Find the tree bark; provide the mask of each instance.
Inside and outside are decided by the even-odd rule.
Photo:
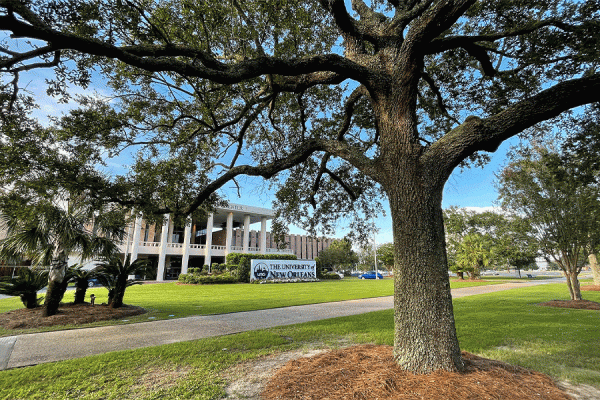
[[[582,300],[582,297],[580,288],[580,284],[578,278],[578,274],[572,271],[564,270],[564,272],[566,279],[567,286],[569,290],[571,300],[576,300],[574,301]]]
[[[115,286],[114,290],[114,294],[111,301],[109,303],[110,308],[117,308],[122,307],[125,292],[127,283],[127,275],[122,274],[118,276]]]
[[[389,180],[386,189],[388,193],[393,224],[395,253],[394,278],[395,331],[394,346],[394,357],[398,364],[403,368],[414,373],[429,373],[436,370],[462,371],[464,367],[456,334],[447,264],[441,202],[442,197],[443,183],[428,188],[418,171],[413,169],[414,174],[409,174],[406,170],[394,180]]]
[[[598,264],[597,258],[595,253],[591,253],[588,257],[593,276],[593,279],[594,285],[600,286],[600,267]]]
[[[573,272],[570,272],[567,278],[570,284],[569,284],[571,292],[571,300],[582,300],[582,297],[580,288],[580,284],[578,278],[578,274]]]
[[[51,316],[56,314],[64,294],[63,282],[66,275],[66,270],[68,266],[67,257],[64,251],[58,250],[50,268],[49,277],[49,282],[46,294],[42,316],[45,317]]]
[[[77,281],[77,286],[75,291],[74,304],[83,304],[85,301],[85,297],[88,286],[86,280],[85,285],[78,283]]]

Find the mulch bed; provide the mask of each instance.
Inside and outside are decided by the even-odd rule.
[[[535,399],[548,400],[572,400],[550,377],[536,372],[497,361],[482,358],[466,352],[462,352],[467,370],[463,373],[455,373],[440,371],[424,375],[414,375],[404,371],[393,361],[392,346],[361,345],[291,361],[277,371],[266,386],[261,398],[266,400],[285,399],[303,399],[356,400],[393,399],[462,400],[466,399],[477,400],[492,399],[525,400]]]
[[[552,301],[543,302],[538,305],[551,307],[570,308],[578,309],[595,310],[600,310],[600,303],[592,301],[586,300],[550,300]]]
[[[583,291],[600,291],[600,285],[583,285],[579,288]]]
[[[39,307],[32,309],[23,308],[10,311],[4,313],[0,313],[0,327],[7,329],[25,329],[57,325],[79,325],[99,321],[119,319],[132,316],[146,313],[147,311],[140,307],[128,305],[124,305],[119,308],[113,309],[104,304],[91,306],[88,302],[83,304],[61,304],[57,314],[49,317],[42,317],[43,308]]]

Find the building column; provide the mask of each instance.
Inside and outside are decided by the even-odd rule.
[[[174,242],[173,237],[174,229],[174,225],[173,223],[169,223],[168,236],[167,242],[169,243],[173,243]]]
[[[189,256],[190,244],[191,241],[192,221],[190,217],[187,218],[184,231],[184,236],[182,260],[182,268],[181,273],[188,273]]]
[[[142,217],[140,213],[136,218],[134,225],[133,240],[131,253],[130,262],[132,262],[136,260],[138,256],[140,240],[141,231]]]
[[[225,256],[227,256],[231,250],[232,239],[233,231],[233,212],[229,212],[227,216],[226,227],[226,243]]]
[[[266,254],[266,226],[267,218],[265,217],[261,217],[261,226],[260,247],[260,254]]]
[[[211,262],[212,238],[213,225],[214,221],[213,213],[210,213],[208,217],[206,229],[206,236],[205,259],[205,265],[211,266]]]
[[[249,233],[250,219],[250,215],[245,215],[244,217],[244,221],[243,242],[243,253],[248,253],[249,243],[249,237],[250,231]]]
[[[168,236],[170,229],[170,214],[165,214],[162,227],[161,234],[161,238],[159,254],[159,258],[157,274],[157,281],[164,281],[164,276],[166,260],[167,246],[168,240]]]

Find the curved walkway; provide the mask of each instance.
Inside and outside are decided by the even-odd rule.
[[[0,370],[58,361],[111,352],[192,340],[279,326],[287,325],[389,309],[393,307],[393,296],[382,297],[261,310],[214,315],[207,315],[140,323],[28,334],[0,338]],[[455,298],[556,282],[554,279],[537,281],[499,284],[456,289],[452,289],[452,296]]]

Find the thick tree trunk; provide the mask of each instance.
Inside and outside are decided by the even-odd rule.
[[[66,275],[66,270],[68,266],[67,257],[64,251],[58,250],[50,268],[49,277],[49,282],[46,294],[42,316],[45,317],[55,315],[57,312],[65,291],[67,287],[63,287],[63,282]]]
[[[85,301],[85,297],[88,286],[86,281],[85,285],[81,284],[81,287],[78,281],[78,283],[75,291],[74,304],[83,304]]]
[[[44,303],[44,309],[41,316],[46,317],[55,315],[57,312],[64,293],[61,288],[62,284],[62,281],[53,280],[49,280],[49,284],[47,290]]]
[[[595,253],[591,253],[588,257],[593,276],[593,280],[594,284],[600,286],[600,267],[598,264],[597,258]]]
[[[125,275],[123,276],[119,276],[116,283],[114,291],[114,295],[109,305],[112,308],[118,308],[122,306],[127,282],[127,276]]]
[[[463,371],[463,363],[456,334],[446,255],[441,200],[443,184],[433,188],[406,182],[397,182],[395,190],[388,189],[394,231],[395,261],[394,273],[395,327],[394,356],[401,367],[414,373],[428,373],[436,370]],[[407,179],[405,171],[402,180]],[[419,176],[412,179],[420,180]]]

